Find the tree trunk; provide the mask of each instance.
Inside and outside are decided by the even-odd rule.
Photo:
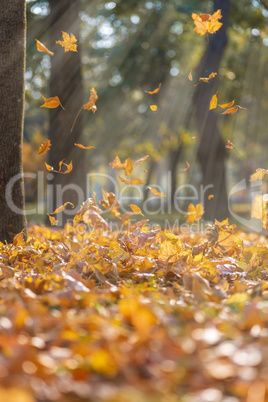
[[[210,186],[204,195],[205,219],[212,220],[216,219],[221,220],[225,219],[228,215],[228,205],[226,189],[225,164],[226,151],[224,142],[220,135],[217,122],[218,116],[213,110],[209,112],[209,104],[212,96],[216,93],[218,80],[214,78],[208,83],[202,83],[196,87],[194,100],[196,111],[196,118],[200,139],[197,155],[203,175],[203,184],[204,188]],[[227,37],[226,32],[230,6],[230,0],[214,0],[214,10],[221,9],[223,26],[214,34],[208,36],[208,42],[205,53],[201,60],[196,72],[198,77],[206,77],[212,72],[218,72],[220,64],[227,42]],[[213,194],[214,198],[210,200],[207,199],[209,194]]]
[[[22,147],[23,131],[24,109],[24,81],[25,65],[26,43],[26,5],[24,0],[3,0],[1,5],[0,22],[0,52],[1,56],[0,71],[0,96],[1,100],[0,119],[0,140],[1,144],[0,155],[0,209],[1,213],[0,224],[0,241],[12,242],[14,235],[26,228],[26,223],[24,205],[24,186],[22,174]]]
[[[49,0],[51,12],[50,17],[51,24],[49,32],[50,36],[50,48],[55,53],[51,60],[50,96],[58,96],[65,110],[60,107],[54,109],[50,109],[50,122],[49,137],[52,144],[49,156],[49,163],[54,169],[58,170],[59,162],[64,159],[65,163],[73,162],[73,169],[71,173],[65,175],[56,173],[52,174],[48,174],[48,182],[49,186],[48,197],[48,212],[51,212],[61,205],[66,202],[71,202],[78,208],[84,200],[86,196],[86,184],[85,151],[75,146],[74,143],[84,143],[82,136],[82,129],[83,111],[77,120],[72,133],[70,131],[74,120],[79,110],[84,103],[83,94],[80,53],[71,51],[65,53],[63,48],[58,44],[56,44],[56,40],[62,40],[62,31],[67,32],[69,34],[73,33],[77,39],[77,43],[79,43],[79,38],[80,24],[78,15],[80,2],[79,0]],[[63,224],[74,215],[75,210],[68,211],[71,215],[64,213],[57,216],[59,220],[59,224]]]

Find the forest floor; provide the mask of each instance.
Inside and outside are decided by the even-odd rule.
[[[35,226],[30,226],[26,243],[21,233],[15,237],[13,244],[1,244],[0,309],[0,375],[1,379],[0,400],[8,402],[60,401],[157,402],[260,402],[268,400],[268,246],[265,236],[240,232],[226,221],[214,223],[204,234],[180,230],[175,232],[147,226],[146,220],[141,220],[120,232],[104,230],[81,231],[78,225],[67,225],[64,230]]]

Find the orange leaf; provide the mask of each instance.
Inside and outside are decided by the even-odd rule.
[[[130,183],[130,184],[134,185],[138,185],[145,184],[145,182],[138,178],[133,178]]]
[[[219,105],[221,104],[217,105],[222,108],[226,108],[230,107],[234,104],[235,100],[232,100],[234,101],[224,104]]]
[[[95,113],[97,109],[95,102],[97,101],[98,97],[96,90],[92,87],[90,91],[91,95],[90,93],[89,101],[85,104],[83,106],[84,109],[90,111],[91,109],[93,113]]]
[[[59,173],[66,174],[70,173],[71,172],[73,168],[72,161],[68,164],[64,163],[62,164],[65,165],[67,169],[67,170],[63,172],[59,171]]]
[[[201,78],[200,76],[199,81],[207,83],[218,74],[214,72],[210,74],[209,77]]]
[[[69,34],[63,31],[62,32],[63,41],[56,41],[56,44],[58,44],[65,48],[65,52],[72,51],[77,52],[77,45],[75,44],[77,41],[77,40],[73,34]]]
[[[62,105],[61,104],[60,99],[56,96],[57,97],[45,98],[40,92],[40,94],[43,99],[45,103],[39,107],[43,107],[51,109],[52,108],[57,108],[59,105],[64,109]]]
[[[131,176],[131,174],[133,170],[132,163],[130,159],[129,158],[124,162],[126,163],[125,172],[126,176]]]
[[[213,199],[214,198],[214,194],[213,196],[212,194],[208,196],[208,200]]]
[[[187,223],[192,223],[196,221],[201,219],[203,214],[204,214],[204,210],[202,204],[200,203],[195,206],[191,203],[188,207],[188,212],[186,215],[187,219]]]
[[[224,147],[228,149],[233,149],[234,145],[230,140],[228,140],[227,145]]]
[[[192,13],[192,18],[194,22],[195,26],[194,31],[201,35],[201,36],[207,34],[205,33],[209,33],[213,34],[219,30],[223,24],[221,22],[217,21],[222,18],[221,11],[219,8],[213,15],[207,14],[202,14],[198,15],[194,13]]]
[[[9,278],[14,277],[14,273],[13,268],[2,263],[0,263],[0,267],[2,271],[2,274],[7,278]]]
[[[49,165],[45,162],[46,169],[51,172],[54,172],[55,171],[53,167]]]
[[[49,218],[50,222],[52,226],[56,226],[58,224],[58,220],[55,219],[55,217],[51,216],[48,214],[47,214]]]
[[[53,56],[54,54],[53,52],[49,51],[49,50],[44,44],[39,41],[40,40],[35,39],[36,43],[36,46],[38,51],[47,53],[48,55]]]
[[[96,147],[93,146],[89,146],[87,147],[81,144],[79,144],[75,143],[74,145],[82,149],[88,150]]]
[[[113,162],[109,163],[110,166],[114,169],[125,169],[126,167],[126,160],[123,164],[121,161],[119,157],[117,156],[116,156]]]
[[[130,204],[129,206],[135,214],[138,214],[144,216],[141,211],[139,207],[134,204]]]
[[[39,155],[43,155],[44,154],[48,151],[50,150],[51,144],[50,140],[45,141],[40,147],[39,150],[38,154],[39,152]]]
[[[172,241],[166,240],[161,244],[159,251],[158,260],[161,262],[174,262],[178,259],[177,258],[178,251],[176,246]]]
[[[238,109],[238,105],[237,105],[233,107],[228,109],[221,113],[222,114],[231,114],[236,113]]]
[[[186,163],[187,167],[181,171],[180,172],[180,173],[184,173],[189,169],[190,165],[187,160]]]
[[[160,193],[155,189],[148,186],[146,189],[149,189],[152,193],[153,194],[156,196],[162,197],[166,197],[166,195],[162,193]]]
[[[188,74],[188,78],[191,82],[193,79],[191,70],[190,73]]]
[[[142,164],[145,160],[149,158],[149,155],[147,155],[143,157],[138,160],[136,160],[133,164],[133,169],[140,164]]]
[[[157,109],[157,105],[151,105],[150,108],[152,111],[157,111],[158,107]]]
[[[73,206],[71,207],[74,208],[74,204],[70,202],[67,202],[65,203],[59,207],[53,212],[47,215],[52,215],[57,214],[61,212],[65,209],[67,209],[65,208],[69,205]]]
[[[161,82],[158,87],[159,88],[154,89],[156,90],[150,91],[144,91],[147,93],[153,95],[151,94],[155,94],[159,92],[161,88]]]
[[[217,106],[217,101],[218,103],[217,97],[217,93],[213,95],[210,102],[209,109],[210,110],[215,109]]]
[[[99,201],[99,202],[103,207],[111,212],[115,217],[119,218],[120,216],[120,212],[118,211],[119,207],[119,203],[117,198],[116,198],[115,194],[111,192],[109,193],[102,189],[103,200]]]

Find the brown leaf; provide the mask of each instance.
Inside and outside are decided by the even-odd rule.
[[[67,209],[65,208],[69,205],[73,206],[71,207],[74,208],[74,204],[70,202],[67,202],[65,203],[59,207],[53,212],[48,215],[52,215],[57,214],[61,212],[65,209]]]
[[[51,144],[50,140],[47,140],[40,146],[39,151],[39,155],[43,155],[44,154],[48,151],[50,150]]]

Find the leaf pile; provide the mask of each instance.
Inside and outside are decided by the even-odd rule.
[[[7,388],[0,388],[1,400],[36,401],[199,401],[254,400],[250,395],[260,394],[258,401],[266,401],[268,380],[268,322],[267,309],[268,289],[267,279],[268,247],[264,237],[240,232],[226,220],[209,226],[205,234],[196,234],[181,230],[177,234],[150,226],[145,219],[131,224],[122,231],[108,231],[108,226],[101,216],[101,211],[92,197],[83,204],[75,217],[73,225],[69,225],[63,230],[31,226],[26,243],[22,233],[15,236],[13,244],[1,245],[0,253],[1,289],[0,336],[1,353],[0,368],[2,382]],[[105,203],[109,203],[109,196],[107,192]],[[83,221],[93,226],[84,225]]]

